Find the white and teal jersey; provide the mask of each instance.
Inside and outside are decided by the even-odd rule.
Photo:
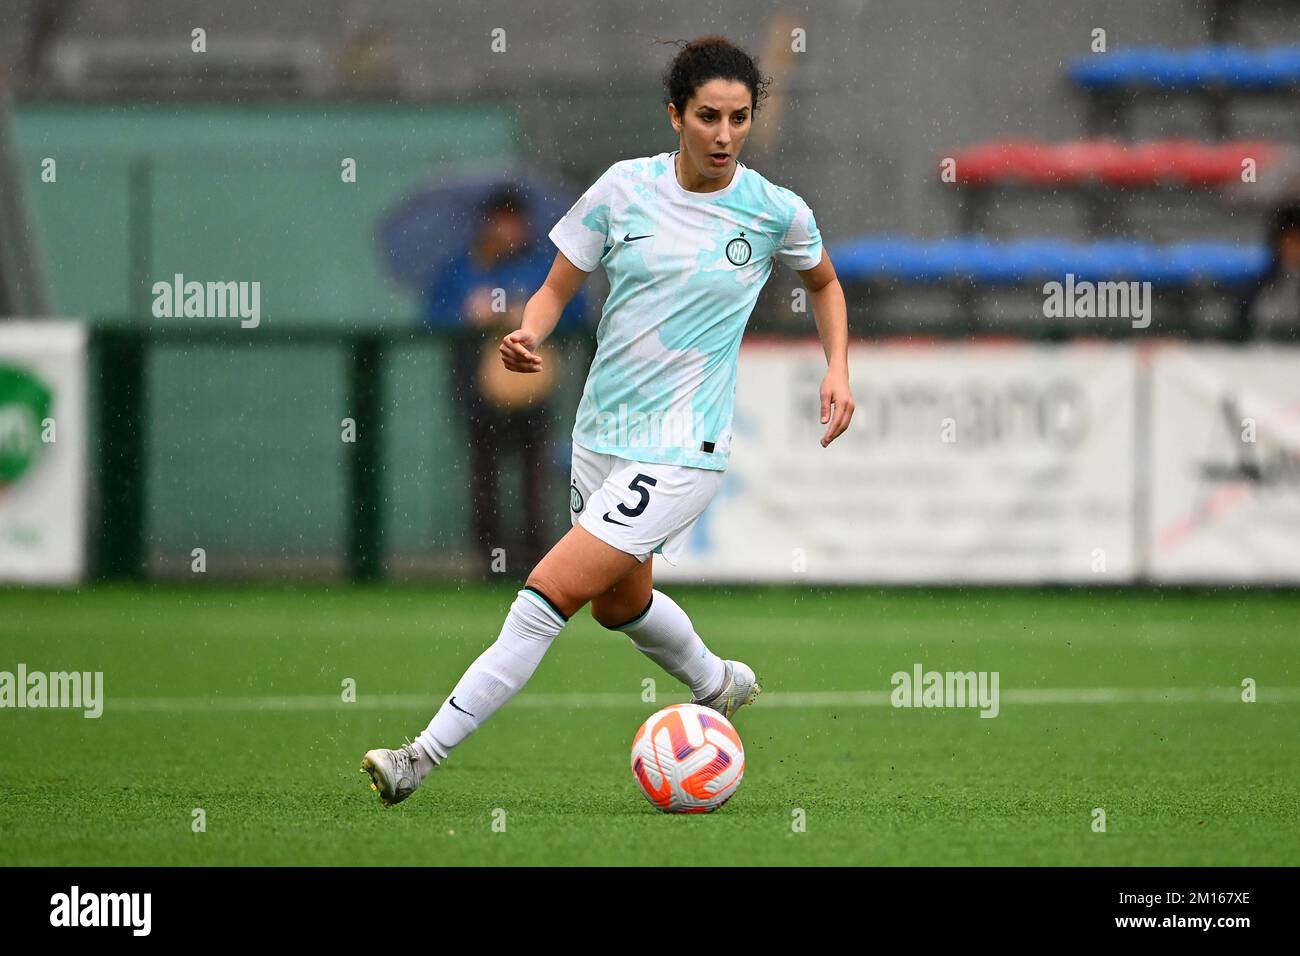
[[[813,269],[822,259],[821,238],[811,210],[800,197],[739,163],[727,187],[712,193],[687,192],[675,177],[675,151],[614,163],[549,232],[550,239],[575,266],[588,273],[603,265],[611,286],[597,331],[597,347],[577,414],[572,440],[591,450],[633,460],[726,470],[730,445],[738,353],[745,326],[776,259],[795,270]]]

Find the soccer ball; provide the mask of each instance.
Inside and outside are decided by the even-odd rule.
[[[737,792],[746,767],[743,746],[734,726],[721,713],[696,704],[686,703],[667,707],[650,716],[635,734],[631,749],[631,769],[645,796],[659,810],[669,813],[702,813],[714,811]]]

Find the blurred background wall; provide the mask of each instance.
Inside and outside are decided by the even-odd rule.
[[[0,16],[0,79],[13,99],[13,143],[34,223],[33,246],[50,280],[51,312],[107,327],[147,322],[150,281],[175,273],[260,279],[268,290],[263,310],[276,328],[403,329],[419,325],[420,303],[385,277],[374,238],[374,220],[403,194],[447,168],[512,157],[563,180],[575,196],[612,162],[675,148],[657,78],[675,48],[655,41],[721,32],[755,53],[778,80],[743,160],[809,201],[828,242],[874,232],[938,238],[961,230],[960,209],[934,174],[935,164],[953,146],[998,136],[1066,139],[1083,135],[1088,104],[1062,77],[1067,60],[1088,52],[1092,29],[1103,27],[1112,47],[1187,46],[1225,38],[1253,44],[1300,38],[1300,20],[1292,3],[1260,3],[1237,33],[1222,33],[1227,4],[1189,0],[947,3],[940,0],[842,0],[820,3],[615,2],[529,6],[499,2],[173,0],[6,0]],[[157,573],[184,571],[196,540],[248,569],[342,570],[349,492],[335,425],[345,412],[347,347],[316,341],[245,350],[199,343],[161,344],[147,355],[147,562]],[[463,442],[441,407],[447,364],[438,343],[414,342],[389,348],[383,388],[392,412],[385,443],[384,523],[393,570],[455,569],[465,533]],[[1207,235],[1240,240],[1257,239],[1263,215],[1234,209],[1212,217],[1163,202],[1121,226],[1132,238],[1163,241]],[[1089,231],[1074,203],[1051,197],[995,209],[989,232],[1083,237]],[[1172,100],[1134,111],[1128,134],[1135,137],[1211,136],[1203,104]],[[584,369],[573,363],[554,417],[555,532],[568,525],[561,504],[567,436]],[[1247,104],[1233,112],[1233,136],[1296,140],[1295,114]],[[794,276],[776,276],[754,320],[774,322]],[[337,188],[340,157],[358,160],[355,188]],[[59,157],[58,189],[41,182],[41,158]],[[787,57],[791,28],[807,30],[807,54]],[[191,30],[206,30],[207,54],[190,55]],[[854,303],[855,330],[866,334],[871,317]],[[497,29],[504,29],[504,52],[491,51]]]
[[[1060,75],[1067,58],[1089,52],[1090,30],[1104,27],[1111,47],[1188,46],[1207,41],[1213,12],[1228,5],[1205,0],[1092,0],[1084,4],[999,0],[976,3],[904,0],[832,0],[815,3],[755,1],[743,5],[705,0],[524,6],[499,0],[470,3],[233,0],[216,7],[206,0],[67,2],[7,0],[0,52],[12,82],[29,97],[110,98],[128,93],[172,103],[206,95],[247,101],[301,94],[314,98],[360,95],[504,110],[518,125],[514,146],[584,186],[615,160],[676,147],[659,100],[658,76],[673,50],[655,41],[721,32],[777,66],[773,34],[785,45],[790,24],[807,29],[809,55],[800,56],[772,91],[783,98],[771,147],[749,156],[760,172],[806,196],[830,235],[878,230],[937,236],[955,228],[954,213],[927,173],[950,145],[995,136],[1071,137],[1083,126],[1083,104]],[[1242,42],[1300,40],[1295,6],[1282,1],[1253,12]],[[1145,135],[1203,135],[1203,112],[1190,103],[1185,110],[1161,110],[1138,128]],[[1241,136],[1271,135],[1295,124],[1269,110],[1241,116]],[[33,50],[38,14],[46,6],[63,11],[48,46]],[[191,28],[209,31],[211,58],[201,67],[184,53]],[[151,144],[160,149],[184,146],[182,131],[204,123],[192,117],[178,121],[178,138]],[[492,29],[506,29],[506,52],[489,53]],[[431,131],[411,124],[412,150]],[[311,141],[295,128],[292,141]]]

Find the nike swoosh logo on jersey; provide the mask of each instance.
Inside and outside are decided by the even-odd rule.
[[[472,717],[476,716],[471,713],[456,705],[455,700],[453,695],[449,702],[452,707],[458,711]]]
[[[619,521],[610,517],[610,513],[608,510],[603,516],[603,520],[626,527],[631,527],[631,525],[627,523]]]
[[[653,237],[653,234],[644,235],[635,237],[629,233],[625,235],[624,242],[633,242],[641,239]]]

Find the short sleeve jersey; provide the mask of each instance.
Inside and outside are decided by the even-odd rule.
[[[548,233],[555,246],[579,269],[590,272],[603,265],[611,286],[597,331],[597,346],[577,412],[572,440],[588,449],[633,460],[726,470],[729,455],[739,347],[745,327],[775,259],[798,271],[816,267],[822,258],[822,241],[810,208],[800,197],[739,163],[728,186],[709,194],[688,191],[677,181],[674,151],[613,164]]]

